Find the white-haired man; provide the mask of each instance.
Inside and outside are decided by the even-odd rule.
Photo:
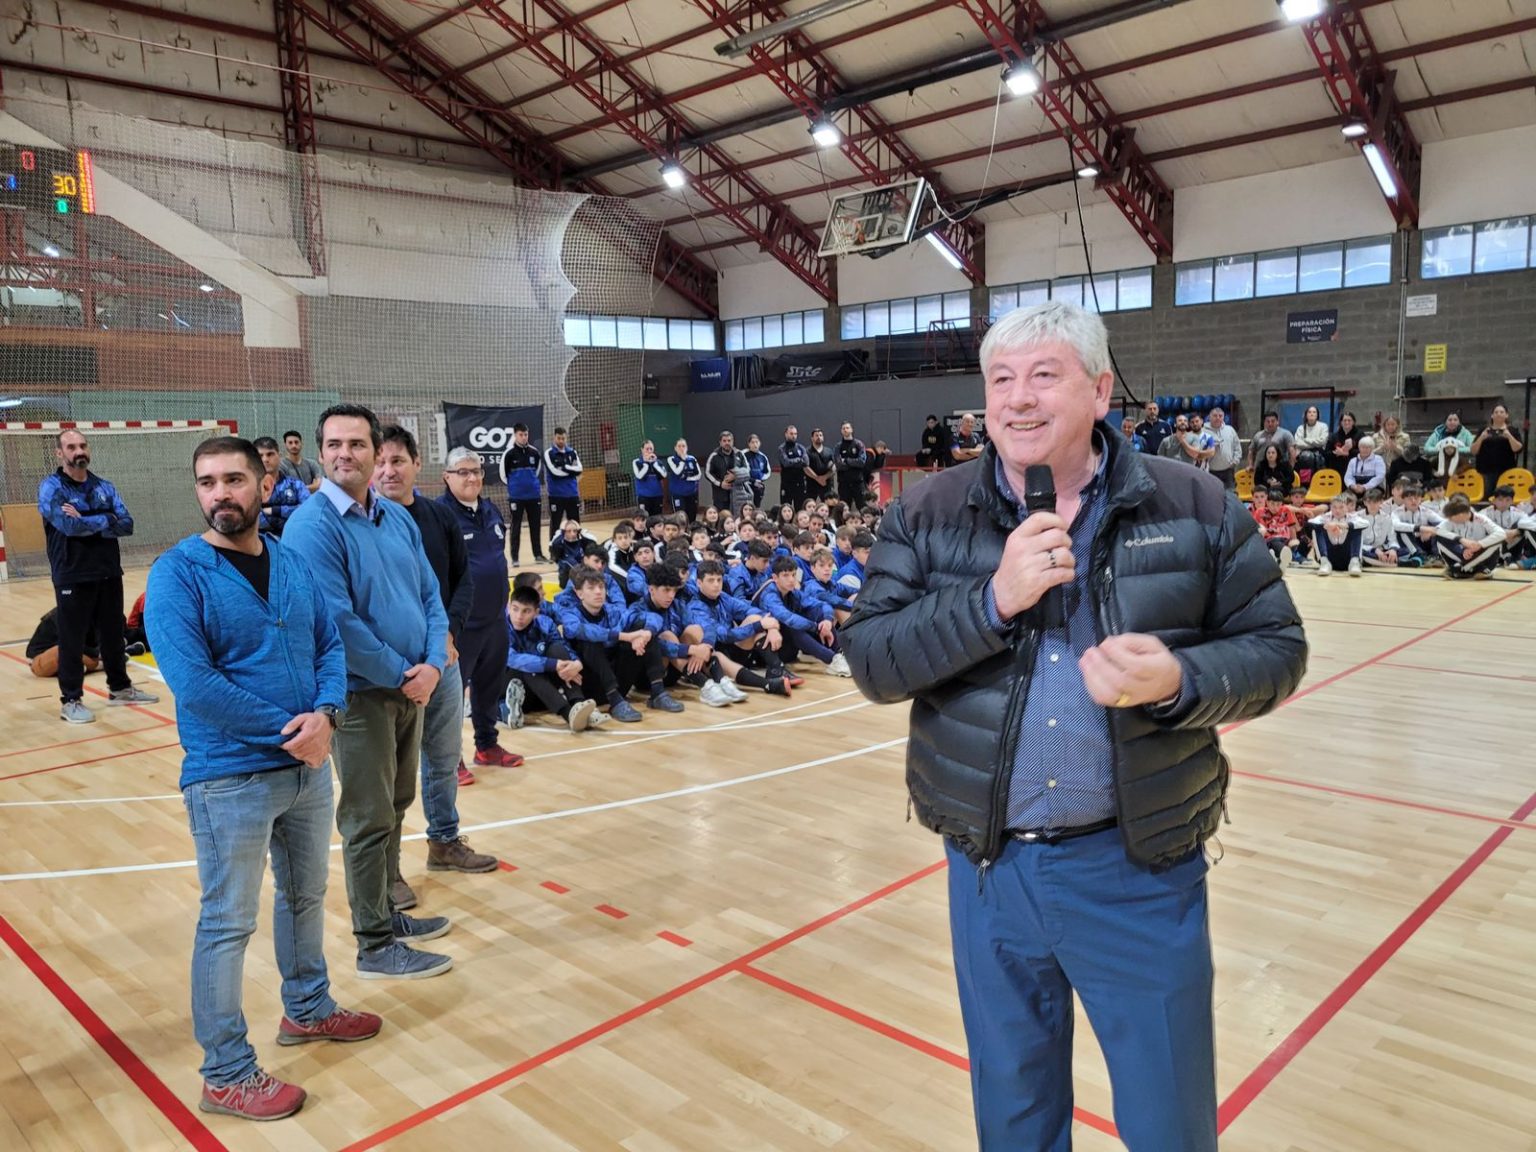
[[[852,674],[865,694],[880,702],[912,701],[907,773],[914,808],[924,825],[944,835],[948,852],[952,940],[971,1064],[977,1129],[982,1152],[1053,1152],[1071,1147],[1073,992],[1083,1000],[1109,1065],[1119,1136],[1133,1152],[1215,1152],[1216,1136],[1211,967],[1202,844],[1217,829],[1229,775],[1216,726],[1267,712],[1294,690],[1305,668],[1306,646],[1299,617],[1250,516],[1207,472],[1132,452],[1104,421],[1113,385],[1103,322],[1076,305],[1054,301],[1010,314],[990,330],[981,347],[990,446],[977,462],[941,473],[909,492],[884,518],[853,615],[842,632]],[[1053,473],[1056,511],[1025,509],[1026,470],[1043,464]],[[945,637],[919,660],[891,661],[914,634]]]

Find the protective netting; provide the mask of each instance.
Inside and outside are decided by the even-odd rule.
[[[35,149],[89,150],[95,174],[95,215],[38,205],[2,207],[4,244],[0,262],[0,420],[232,419],[250,437],[301,430],[310,458],[317,414],[336,400],[358,401],[417,432],[425,459],[423,490],[438,491],[446,443],[441,404],[542,408],[545,431],[565,424],[588,469],[582,495],[595,504],[628,500],[617,459],[604,470],[620,415],[641,401],[642,377],[631,359],[568,376],[574,354],[564,342],[563,317],[574,296],[582,310],[649,313],[659,225],[622,200],[526,189],[486,176],[333,155],[306,160],[272,145],[49,99],[7,93],[0,119],[0,141]],[[187,459],[156,452],[170,476],[131,509],[144,530],[164,519],[171,539],[195,528],[186,501],[166,496]]]

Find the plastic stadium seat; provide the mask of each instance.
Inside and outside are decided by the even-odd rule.
[[[1337,471],[1332,469],[1321,469],[1313,473],[1305,499],[1309,503],[1326,502],[1343,491],[1342,475]]]
[[[1461,494],[1474,504],[1483,501],[1485,484],[1482,475],[1473,468],[1465,468],[1450,477],[1446,485],[1447,496]]]
[[[1497,486],[1509,486],[1515,489],[1515,499],[1517,503],[1524,503],[1530,500],[1534,489],[1536,489],[1536,476],[1529,470],[1522,468],[1514,468],[1506,471],[1497,478]]]
[[[1253,469],[1244,468],[1237,471],[1234,476],[1236,492],[1240,500],[1246,503],[1252,500],[1254,488],[1253,483]]]

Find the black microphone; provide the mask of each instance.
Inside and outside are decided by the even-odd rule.
[[[1028,514],[1044,511],[1054,513],[1057,507],[1057,497],[1052,469],[1048,464],[1028,465],[1025,470],[1025,482],[1024,505]],[[1066,619],[1063,590],[1059,587],[1049,591],[1040,601],[1042,623],[1043,629],[1050,630],[1065,627]]]

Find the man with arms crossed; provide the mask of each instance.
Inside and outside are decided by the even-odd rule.
[[[907,776],[915,812],[947,842],[953,948],[971,1063],[976,1123],[982,1152],[1061,1152],[1071,1147],[1073,992],[1082,999],[1109,1066],[1118,1132],[1131,1152],[1215,1152],[1216,1114],[1211,964],[1202,845],[1221,819],[1228,774],[1216,727],[1274,709],[1300,682],[1307,656],[1300,620],[1251,516],[1207,472],[1132,452],[1104,421],[1113,385],[1103,322],[1074,304],[1054,301],[1009,314],[989,331],[980,351],[991,443],[978,462],[941,473],[911,491],[886,516],[843,642],[854,677],[865,694],[880,702],[912,701]],[[1026,467],[1049,465],[1056,511],[1025,510]],[[892,661],[914,636],[945,636],[917,660]]]
[[[204,1052],[201,1110],[259,1120],[279,1119],[301,1109],[307,1093],[262,1071],[246,1031],[241,990],[245,949],[255,929],[265,860],[270,850],[274,879],[273,929],[284,1011],[276,1042],[281,1045],[369,1039],[381,1030],[380,1016],[340,1009],[331,995],[323,950],[324,900],[328,877],[332,787],[328,755],[333,731],[346,700],[346,657],[330,612],[311,580],[305,560],[257,528],[272,483],[253,444],[240,438],[221,437],[202,442],[193,453],[194,489],[209,529],[164,553],[149,572],[148,594],[156,609],[147,621],[160,669],[175,694],[179,737],[185,753],[180,783],[195,845],[202,895],[191,969],[193,1029]]]
[[[418,950],[410,945],[444,935],[451,927],[445,917],[416,919],[391,908],[390,887],[399,870],[401,823],[414,798],[422,735],[423,710],[437,686],[447,659],[447,616],[416,525],[407,509],[375,494],[369,486],[381,445],[381,427],[370,408],[338,403],[321,414],[316,435],[326,476],[315,496],[294,513],[284,534],[285,546],[308,565],[345,648],[349,697],[346,713],[335,734],[335,759],[342,790],[336,812],[358,953],[357,972],[361,979],[416,979],[442,974],[452,967],[451,957]]]

